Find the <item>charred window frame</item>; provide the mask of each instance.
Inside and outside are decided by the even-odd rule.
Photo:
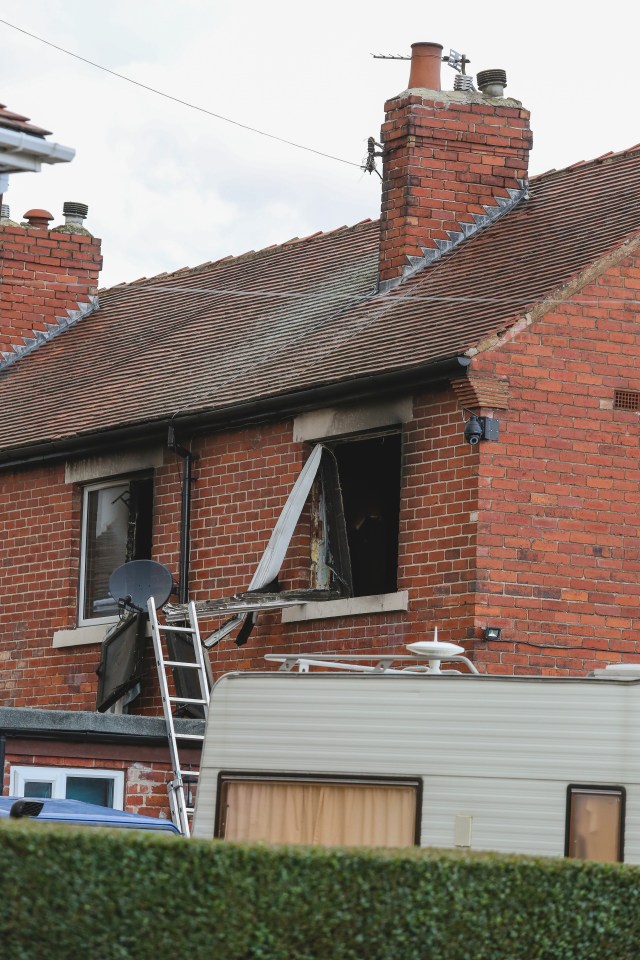
[[[111,573],[123,563],[137,559],[149,559],[151,555],[153,503],[153,480],[150,474],[112,479],[84,487],[82,497],[82,513],[78,625],[82,625],[112,621],[118,613],[117,604],[109,594],[108,583]]]
[[[318,588],[337,589],[355,597],[395,593],[397,588],[398,547],[401,486],[401,459],[402,447],[400,430],[393,430],[364,436],[340,438],[326,445],[331,455],[326,458],[321,475],[314,488],[312,506],[312,584]],[[340,572],[351,569],[351,582],[346,584]],[[346,550],[350,563],[345,563],[342,556]]]

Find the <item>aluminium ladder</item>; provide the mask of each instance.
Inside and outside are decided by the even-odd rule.
[[[194,742],[203,744],[204,735],[177,732],[175,726],[174,705],[188,704],[201,706],[206,720],[210,697],[209,682],[194,602],[188,604],[189,626],[166,625],[159,622],[154,597],[148,599],[148,610],[168,738],[173,778],[167,785],[172,819],[182,834],[189,837],[191,832],[190,822],[194,809],[188,799],[187,786],[198,782],[200,771],[183,769],[180,759],[178,742]],[[197,698],[171,695],[168,681],[168,668],[178,668],[195,671],[201,695]],[[194,661],[174,660],[164,654],[167,643],[167,634],[182,634],[192,642],[194,654]]]

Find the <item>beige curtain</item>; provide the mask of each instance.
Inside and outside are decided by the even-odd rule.
[[[278,843],[298,843],[331,846],[343,845],[405,847],[415,844],[416,787],[396,785],[296,782],[278,782],[238,780],[225,782],[222,793],[223,813],[223,836],[230,840],[256,841],[260,840]]]
[[[573,791],[571,797],[569,847],[568,855],[571,857],[609,862],[616,862],[619,858],[621,819],[621,798],[620,794],[579,791]]]

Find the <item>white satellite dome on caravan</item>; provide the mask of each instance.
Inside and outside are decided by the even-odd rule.
[[[221,676],[213,688],[202,757],[193,833],[195,837],[331,845],[463,847],[480,850],[640,863],[640,665],[617,665],[583,678],[479,675],[458,646],[428,642],[411,645],[413,656],[270,656],[280,668]]]

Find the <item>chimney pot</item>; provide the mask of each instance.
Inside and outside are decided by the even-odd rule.
[[[442,45],[435,43],[420,42],[412,44],[411,67],[408,88],[424,88],[437,91],[441,90],[440,70],[441,70]]]
[[[28,226],[47,230],[49,222],[54,219],[51,213],[42,209],[31,209],[24,214],[24,218],[28,221]]]
[[[507,82],[506,72],[501,69],[490,69],[481,71],[477,75],[477,83],[480,90],[485,96],[492,97],[503,97]]]

